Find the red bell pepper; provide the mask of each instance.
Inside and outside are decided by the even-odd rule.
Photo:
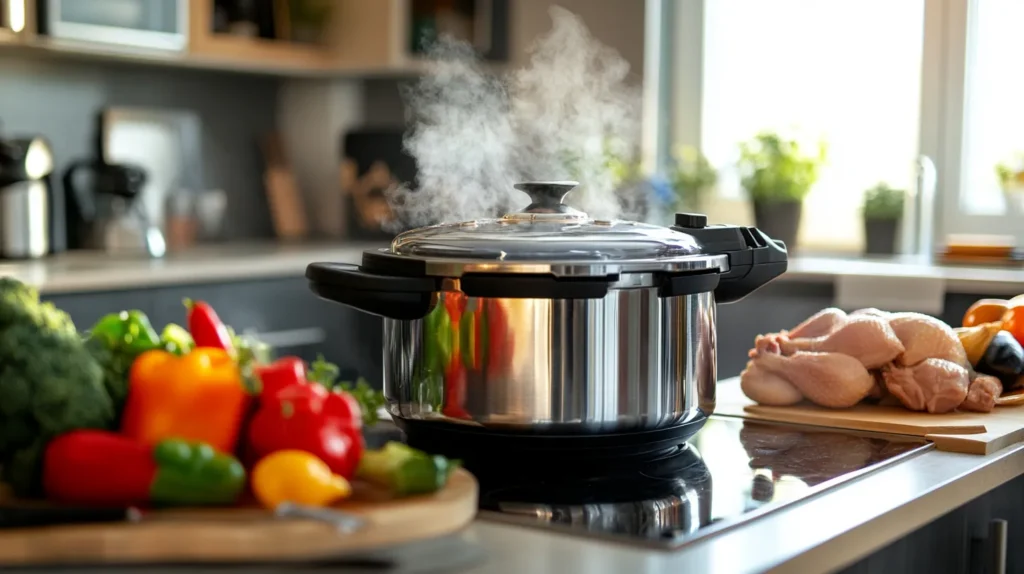
[[[44,489],[48,499],[62,503],[98,506],[185,505],[225,505],[234,503],[244,490],[246,473],[240,462],[230,455],[217,452],[208,445],[175,439],[161,441],[152,446],[112,432],[96,430],[77,430],[59,436],[48,444],[44,455],[43,474]]]
[[[211,306],[201,301],[196,302],[186,299],[185,304],[187,311],[187,325],[196,347],[209,347],[222,349],[232,352],[234,347],[230,332],[227,327],[220,319]]]
[[[353,477],[364,448],[361,413],[358,402],[348,393],[327,390],[320,385],[303,382],[285,387],[272,396],[261,395],[261,406],[251,421],[248,431],[249,452],[258,459],[277,451],[293,449],[306,451],[317,456],[329,466],[332,472],[348,479]]]
[[[273,397],[280,391],[290,385],[306,382],[306,364],[300,357],[288,356],[279,359],[268,365],[260,365],[255,367],[254,371],[261,383],[261,396]]]
[[[467,381],[467,375],[466,370],[460,362],[456,362],[445,374],[445,394],[442,409],[442,414],[448,417],[467,420],[471,418],[468,412],[464,407],[466,399],[467,389],[466,385]]]
[[[511,362],[514,352],[514,340],[511,336],[508,314],[498,301],[488,299],[485,304],[488,341],[487,374],[491,377],[507,372],[511,366]]]

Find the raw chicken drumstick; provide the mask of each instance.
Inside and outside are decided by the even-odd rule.
[[[751,360],[741,374],[740,379],[741,390],[747,397],[761,405],[774,406],[789,406],[800,402],[804,398],[800,391],[785,379],[774,373],[763,368],[759,361]]]
[[[800,351],[809,351],[825,353],[841,353],[859,360],[866,369],[875,369],[891,362],[904,352],[904,347],[886,320],[878,316],[852,316],[835,330],[823,336],[812,338],[791,338],[784,334],[760,336],[755,339],[755,353],[770,343],[777,343],[783,355],[791,355]]]
[[[874,386],[874,378],[856,358],[838,353],[797,351],[788,356],[782,353],[778,343],[765,343],[752,359],[746,371],[746,383],[740,378],[745,390],[760,387],[765,390],[770,385],[777,387],[778,382],[763,375],[772,375],[786,381],[806,398],[823,407],[844,408],[855,405],[867,396]],[[749,398],[757,399],[748,393]]]
[[[908,367],[889,365],[882,369],[883,376],[887,389],[901,401],[906,408],[917,411],[926,410],[930,413],[944,413],[952,411],[962,404],[968,395],[969,379],[968,371],[956,363],[944,359],[928,358],[916,365]]]

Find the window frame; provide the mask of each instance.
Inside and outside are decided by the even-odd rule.
[[[963,193],[964,130],[967,112],[965,79],[969,60],[972,0],[924,0],[924,27],[922,53],[919,155],[928,157],[936,166],[934,206],[931,221],[931,243],[923,246],[925,251],[934,252],[933,246],[943,244],[948,234],[975,233],[1012,234],[1024,240],[1024,230],[1015,228],[1013,215],[977,215],[965,213],[960,207]],[[644,150],[646,164],[661,172],[668,166],[671,151],[665,147],[679,144],[700,147],[702,138],[703,108],[704,7],[707,0],[646,0],[648,49],[658,46],[664,51],[657,55],[659,73],[654,77],[644,76],[645,102],[661,102],[668,107],[667,113],[654,115],[645,111]]]

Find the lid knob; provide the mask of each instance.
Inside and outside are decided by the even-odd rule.
[[[548,182],[524,182],[515,184],[514,188],[529,194],[532,203],[524,209],[522,213],[573,213],[577,211],[563,203],[565,196],[580,184],[574,181],[552,181]]]

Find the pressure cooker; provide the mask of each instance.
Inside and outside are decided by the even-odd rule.
[[[526,208],[500,217],[417,228],[396,236],[388,248],[365,251],[360,265],[326,262],[309,264],[306,274],[312,290],[320,297],[383,317],[383,387],[390,415],[410,435],[431,435],[437,445],[466,440],[488,448],[529,443],[572,451],[585,444],[635,454],[639,445],[668,446],[682,442],[698,430],[714,409],[716,378],[716,303],[736,302],[786,272],[787,246],[752,227],[709,225],[705,215],[678,213],[671,228],[631,221],[594,219],[564,202],[577,182],[533,182],[514,185],[532,200]]]

